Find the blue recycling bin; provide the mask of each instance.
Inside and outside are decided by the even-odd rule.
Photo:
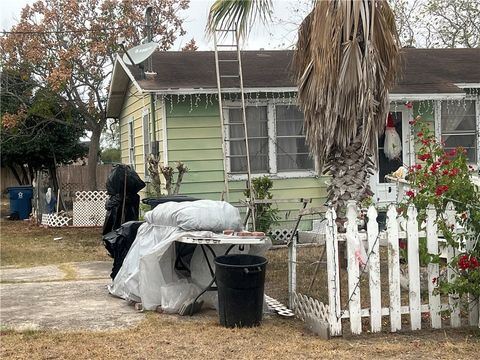
[[[21,186],[11,187],[7,188],[9,196],[10,204],[10,214],[12,215],[16,213],[19,219],[27,219],[32,211],[32,207],[33,187],[29,185]]]

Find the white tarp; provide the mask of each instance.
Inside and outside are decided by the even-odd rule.
[[[208,284],[211,278],[207,263],[199,246],[195,250],[190,263],[192,278],[186,279],[174,269],[176,257],[174,242],[184,236],[201,237],[209,237],[226,229],[241,230],[242,225],[238,209],[225,202],[206,200],[201,200],[193,202],[183,202],[179,203],[171,202],[161,204],[145,214],[145,223],[140,226],[136,238],[125,259],[121,268],[109,288],[111,294],[130,301],[141,302],[145,310],[155,310],[159,305],[167,312],[177,312],[182,304],[193,300]],[[246,246],[242,253],[258,255],[264,255],[272,243],[259,246]],[[211,245],[217,255],[223,255],[229,245]],[[211,304],[215,303],[206,293],[202,298]],[[211,265],[214,266],[212,255],[208,253]],[[239,253],[237,247],[230,253]]]

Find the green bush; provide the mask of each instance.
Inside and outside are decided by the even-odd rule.
[[[267,233],[270,229],[272,225],[278,224],[279,217],[278,214],[278,209],[272,207],[272,203],[265,204],[255,204],[255,223],[257,231],[261,231]],[[273,186],[272,180],[267,176],[263,176],[252,180],[252,185],[254,193],[254,200],[268,200],[274,198],[270,191]],[[248,198],[250,197],[250,193],[249,189],[244,190],[244,195]]]

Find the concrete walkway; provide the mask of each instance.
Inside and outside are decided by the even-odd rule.
[[[126,328],[136,325],[144,318],[144,314],[136,311],[126,301],[110,296],[106,287],[110,282],[111,262],[87,262],[83,263],[73,263],[26,268],[18,268],[6,267],[0,268],[0,322],[2,329],[24,330],[31,329],[53,329],[74,331],[79,330],[102,330]]]

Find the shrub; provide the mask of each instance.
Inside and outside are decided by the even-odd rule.
[[[465,155],[466,151],[462,148],[445,151],[443,144],[438,141],[421,118],[417,117],[415,121],[411,122],[416,133],[416,141],[419,150],[417,157],[421,162],[410,167],[407,179],[412,184],[412,189],[406,192],[407,199],[400,206],[400,210],[405,216],[408,205],[413,204],[418,210],[418,219],[420,223],[425,219],[427,205],[432,204],[437,212],[436,222],[439,230],[442,232],[447,244],[455,248],[458,254],[447,264],[458,276],[449,283],[445,275],[438,279],[434,279],[438,286],[438,291],[443,294],[456,294],[460,296],[469,293],[475,297],[480,297],[480,190],[471,180],[470,173],[473,169],[468,163]],[[446,207],[450,201],[454,204],[457,214],[456,221],[465,230],[461,233],[457,233],[453,227],[447,225],[445,214]],[[420,257],[425,262],[439,262],[438,254],[426,254],[426,240],[421,238]]]

